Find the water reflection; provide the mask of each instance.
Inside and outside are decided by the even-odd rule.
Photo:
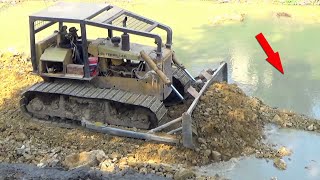
[[[194,31],[201,31],[203,39],[197,40],[197,44],[192,44],[192,41],[187,38],[175,38],[176,45],[175,47],[176,51],[186,65],[194,75],[204,67],[210,67],[222,60],[229,62],[229,78],[231,83],[235,82],[250,95],[259,97],[266,103],[276,107],[285,108],[317,118],[320,118],[319,98],[320,84],[320,66],[320,52],[316,44],[317,41],[320,42],[320,37],[315,29],[320,29],[320,25],[310,25],[306,26],[293,21],[279,20],[255,20],[251,19],[242,24],[235,24],[212,28],[214,27],[203,25]],[[254,36],[263,30],[263,32],[275,51],[279,51],[284,69],[286,75],[283,75],[273,68],[270,64],[266,62],[266,55],[257,42]],[[188,42],[190,48],[179,49],[179,44],[185,44]]]

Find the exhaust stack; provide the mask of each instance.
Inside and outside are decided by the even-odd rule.
[[[128,35],[125,31],[121,36],[121,50],[125,51],[129,51],[130,49],[130,40],[129,33]],[[126,27],[127,17],[125,17],[123,21],[123,27]]]

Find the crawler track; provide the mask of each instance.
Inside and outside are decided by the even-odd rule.
[[[157,97],[148,95],[144,95],[116,89],[103,89],[95,87],[89,84],[73,81],[69,81],[67,82],[42,82],[34,85],[25,91],[22,95],[20,103],[22,111],[32,117],[42,120],[50,121],[61,124],[81,124],[81,120],[86,120],[95,122],[99,121],[104,123],[129,127],[134,127],[142,129],[149,129],[157,126],[159,121],[164,117],[167,112],[167,110],[162,102]]]

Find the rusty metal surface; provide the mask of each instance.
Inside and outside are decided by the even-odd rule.
[[[194,99],[193,103],[192,103],[187,111],[188,114],[192,114],[192,113],[198,102],[200,98],[209,86],[213,84],[214,82],[218,82],[227,81],[227,63],[223,62],[211,76],[209,80],[206,81],[206,82],[200,91],[198,97]]]
[[[178,68],[173,68],[173,77],[174,77],[179,80],[182,84],[183,85],[185,94],[189,94],[187,92],[193,81],[187,73],[181,68],[177,67]]]
[[[153,78],[142,79],[138,79],[125,77],[109,76],[106,77],[102,76],[97,76],[90,82],[93,84],[98,87],[106,89],[112,89],[110,88],[120,89],[126,91],[128,91],[139,94],[145,94],[155,96],[161,100],[162,100],[162,93],[161,95],[162,89],[162,85],[160,80],[155,81],[157,82],[152,82]],[[157,79],[159,78],[155,76],[156,80]]]
[[[220,65],[214,72],[210,77],[208,76],[209,79],[207,80],[195,99],[194,100],[188,109],[182,116],[182,129],[183,141],[183,145],[188,148],[194,148],[192,126],[193,128],[192,121],[192,115],[193,111],[198,103],[201,96],[203,95],[207,88],[215,82],[218,82],[227,81],[227,63],[224,62],[220,64]]]
[[[67,66],[66,73],[69,74],[74,74],[84,76],[84,69],[83,71],[84,66],[83,65],[73,64],[68,64]]]

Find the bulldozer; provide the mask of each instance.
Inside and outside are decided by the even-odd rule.
[[[206,69],[201,71],[199,76],[193,77],[179,61],[176,54],[172,49],[172,29],[166,25],[110,4],[83,3],[69,2],[60,2],[56,4],[29,16],[31,59],[34,74],[42,77],[43,81],[31,86],[22,93],[20,103],[21,110],[25,115],[34,119],[70,127],[79,125],[94,131],[113,135],[172,143],[182,143],[185,147],[194,148],[192,121],[192,112],[206,88],[215,82],[227,81],[227,64],[223,61],[216,69]],[[188,110],[176,119],[170,120],[167,116],[168,108],[185,102],[188,100],[192,102]],[[94,39],[87,39],[88,26],[105,30],[101,37]],[[154,40],[154,45],[149,45],[130,42],[131,35]],[[36,34],[52,27],[56,28],[54,32],[41,39],[37,38]],[[166,34],[164,38],[152,32],[156,29],[161,30]],[[176,127],[168,132],[163,132],[171,126]],[[113,35],[118,32],[119,36]]]

